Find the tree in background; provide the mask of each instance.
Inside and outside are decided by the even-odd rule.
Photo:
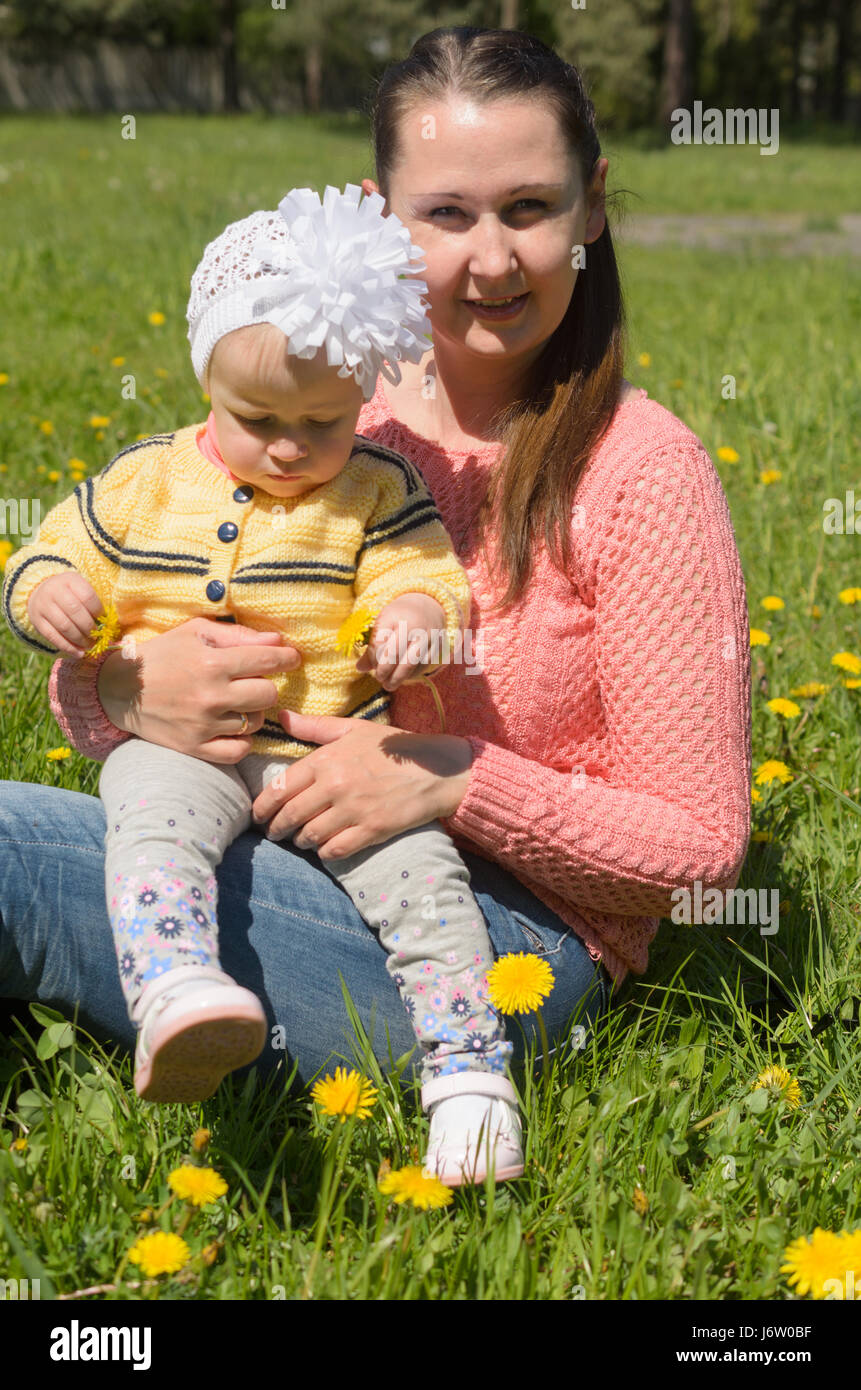
[[[798,118],[834,121],[857,129],[861,124],[861,6],[851,0],[471,0],[459,5],[446,0],[268,0],[8,0],[0,5],[0,42],[17,60],[59,63],[76,51],[88,51],[97,39],[161,50],[184,48],[205,50],[216,56],[221,76],[222,109],[237,110],[241,104],[268,107],[301,100],[306,110],[365,108],[374,84],[388,61],[405,55],[417,36],[445,25],[523,28],[555,47],[583,70],[604,126],[619,129],[646,127],[665,134],[671,112],[696,100],[720,108],[779,108],[784,121]]]

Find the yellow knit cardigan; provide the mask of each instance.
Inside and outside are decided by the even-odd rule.
[[[279,498],[230,479],[200,453],[195,442],[204,427],[201,423],[134,443],[47,514],[34,541],[8,560],[2,601],[11,631],[36,650],[53,654],[56,650],[32,627],[26,603],[39,581],[71,567],[90,581],[105,607],[115,605],[123,636],[144,641],[196,616],[235,621],[257,630],[277,630],[303,654],[299,669],[273,678],[279,697],[253,741],[254,752],[301,757],[318,745],[290,737],[276,719],[277,707],[308,714],[346,715],[388,724],[390,697],[373,677],[355,672],[356,655],[336,651],[337,629],[360,607],[376,615],[389,601],[406,592],[426,592],[440,603],[446,613],[446,638],[451,645],[470,618],[471,588],[419,470],[402,455],[357,435],[352,455],[338,476],[296,498]],[[185,675],[176,671],[178,688]]]

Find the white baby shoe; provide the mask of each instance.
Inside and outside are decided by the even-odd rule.
[[[517,1095],[510,1081],[496,1074],[468,1072],[435,1079],[422,1087],[422,1106],[430,1114],[430,1136],[423,1168],[449,1187],[483,1182],[491,1170],[497,1182],[523,1175],[522,1129],[518,1111]]]
[[[262,1051],[266,1038],[266,1018],[258,998],[216,967],[196,965],[178,967],[148,984],[132,1012],[132,1019],[139,1027],[135,1058],[135,1087],[137,1094],[147,1101],[190,1103],[210,1098],[226,1074],[250,1062]]]

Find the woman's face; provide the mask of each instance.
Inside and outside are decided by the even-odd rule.
[[[406,224],[416,245],[422,248],[427,269],[419,274],[428,284],[434,340],[486,357],[533,359],[564,317],[583,259],[574,249],[597,239],[604,227],[603,194],[608,161],[599,160],[588,197],[553,110],[538,101],[501,100],[482,103],[455,94],[444,101],[410,109],[399,130],[400,158],[392,173],[387,206]],[[485,309],[477,300],[516,297],[513,307]],[[366,179],[366,192],[377,187]]]

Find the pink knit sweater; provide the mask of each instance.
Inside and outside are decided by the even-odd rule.
[[[572,521],[573,557],[567,576],[560,575],[540,543],[531,582],[520,602],[500,617],[487,612],[494,593],[470,528],[500,446],[446,451],[394,420],[380,382],[359,417],[358,431],[406,455],[419,467],[472,582],[472,662],[446,666],[434,679],[446,710],[446,732],[467,738],[474,754],[469,786],[455,814],[443,822],[459,847],[503,865],[580,936],[616,981],[646,971],[648,946],[677,886],[733,887],[746,854],[750,825],[750,671],[748,621],[743,579],[728,508],[719,478],[702,444],[684,424],[643,391],[620,406],[578,484]],[[51,706],[68,739],[91,756],[103,757],[124,736],[108,725],[96,695],[96,664],[60,661],[51,675]],[[418,684],[402,686],[392,699],[392,724],[414,732],[439,733],[439,720],[429,691]]]

